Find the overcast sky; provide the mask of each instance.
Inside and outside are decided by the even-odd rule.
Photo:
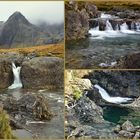
[[[33,23],[37,23],[39,21],[46,21],[50,23],[59,23],[64,21],[64,2],[62,1],[29,1],[0,1],[0,21],[6,21],[10,15],[17,11],[21,12],[29,21]]]

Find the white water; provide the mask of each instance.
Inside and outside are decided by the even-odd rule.
[[[101,96],[104,100],[110,103],[120,104],[123,103],[127,103],[127,102],[132,100],[132,98],[118,97],[111,97],[103,88],[96,84],[96,85],[93,86],[98,89]]]
[[[102,13],[100,18],[106,19],[106,24],[105,31],[101,31],[99,30],[99,26],[96,27],[89,30],[89,32],[93,38],[94,39],[104,39],[106,37],[112,38],[117,37],[121,37],[131,34],[140,34],[140,23],[136,23],[136,30],[132,29],[134,30],[129,30],[128,26],[124,21],[124,23],[120,25],[120,29],[119,30],[119,25],[116,25],[115,30],[113,30],[113,28],[110,22],[109,21],[110,18],[115,18],[111,15]],[[132,25],[130,26],[134,26],[133,24],[134,24],[133,22]]]
[[[12,85],[7,88],[10,89],[21,88],[22,87],[22,83],[20,77],[20,75],[21,67],[17,66],[19,67],[16,67],[15,63],[12,62],[12,68],[14,79],[14,81]]]
[[[116,65],[118,63],[115,61],[113,62],[111,62],[111,64],[104,63],[100,63],[99,66],[102,67],[108,67]]]

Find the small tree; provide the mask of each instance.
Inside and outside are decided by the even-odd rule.
[[[10,139],[14,138],[12,134],[12,131],[10,125],[10,120],[8,115],[4,110],[0,108],[0,139]]]

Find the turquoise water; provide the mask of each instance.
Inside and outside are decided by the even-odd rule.
[[[140,113],[138,112],[134,112],[136,111],[129,110],[125,108],[115,107],[106,107],[103,109],[104,119],[106,120],[113,123],[117,124],[121,124],[123,123],[127,120],[131,121],[134,125],[140,125]]]

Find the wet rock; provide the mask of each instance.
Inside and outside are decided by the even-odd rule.
[[[85,7],[86,11],[88,14],[90,18],[95,18],[99,17],[100,13],[98,10],[97,6],[95,5],[91,2],[86,2]]]
[[[140,58],[140,53],[137,53],[133,54],[127,55],[121,58],[117,61],[117,65],[113,66],[113,68],[126,69],[139,69],[140,67],[140,60],[139,62]]]
[[[102,123],[104,122],[103,115],[102,117],[103,113],[102,109],[98,106],[92,101],[87,97],[81,97],[81,99],[80,99],[75,107],[75,111],[77,115],[77,116],[81,122],[92,123]]]
[[[122,124],[121,126],[119,125],[120,126],[117,125],[114,130],[114,132],[118,134],[118,136],[122,138],[122,137],[125,138],[131,138],[136,139],[140,138],[139,126],[134,126],[131,122],[127,120],[127,121]]]
[[[140,137],[140,132],[136,132],[134,138],[135,139],[139,139]]]
[[[102,20],[99,20],[99,29],[100,31],[104,31],[106,27],[106,20],[102,19],[104,20],[100,19]]]
[[[118,71],[114,72],[108,71],[97,71],[93,73],[91,73],[87,76],[84,78],[89,78],[91,82],[93,85],[97,84],[99,85],[107,91],[110,96],[130,97],[139,97],[140,95],[140,91],[139,87],[140,81],[139,83],[140,73],[137,71],[130,71],[132,72],[126,71]],[[94,96],[96,98],[96,94],[93,94]]]
[[[120,138],[121,137],[128,138],[133,138],[134,134],[134,133],[129,132],[125,130],[121,130],[119,133]]]
[[[61,58],[53,57],[36,57],[28,61],[26,61],[22,63],[21,76],[22,81],[24,89],[25,88],[47,88],[51,89],[52,87],[53,89],[60,88],[58,89],[62,88],[63,84],[63,60]]]
[[[133,125],[130,121],[127,120],[127,121],[123,123],[121,127],[122,127],[122,130],[125,130],[130,132],[135,131],[135,129]]]
[[[115,133],[119,133],[120,130],[121,132],[121,126],[119,125],[117,125],[114,130]]]
[[[125,18],[130,19],[139,19],[140,17],[139,11],[135,11],[130,9],[128,9],[121,7],[114,7],[114,8],[106,13],[117,16],[123,19]]]
[[[13,98],[7,98],[4,102],[4,108],[12,118],[18,122],[24,123],[25,125],[26,120],[50,120],[52,117],[52,113],[49,108],[46,99],[41,95],[30,94],[26,94],[18,100],[16,100]]]

